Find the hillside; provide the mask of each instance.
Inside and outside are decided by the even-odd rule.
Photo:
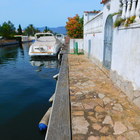
[[[62,34],[66,34],[66,28],[63,26],[59,26],[61,27],[53,27],[55,28],[48,27],[49,29],[56,33]],[[39,29],[42,33],[44,31],[45,27],[39,27],[36,29]]]

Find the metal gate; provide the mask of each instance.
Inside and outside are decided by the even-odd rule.
[[[106,21],[105,27],[104,42],[104,51],[103,64],[107,69],[111,69],[111,65],[112,55],[112,47],[113,33],[113,21],[112,16],[108,16],[107,20]]]
[[[91,50],[91,40],[88,40],[88,58],[90,58]]]

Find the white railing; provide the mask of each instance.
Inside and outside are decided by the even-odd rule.
[[[98,14],[89,21],[83,26],[85,26],[84,29],[84,34],[92,34],[100,32],[102,32],[103,22],[103,13],[101,12]]]
[[[140,21],[140,0],[121,0],[122,6],[122,18],[125,19],[126,19],[132,16],[136,16],[136,21]]]

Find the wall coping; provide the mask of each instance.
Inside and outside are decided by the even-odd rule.
[[[140,22],[136,22],[132,24],[131,23],[128,27],[122,26],[118,27],[119,30],[124,30],[129,29],[140,28]]]
[[[99,16],[103,14],[103,11],[102,11],[96,15],[90,20],[86,23],[85,22],[84,27],[86,25],[93,20]]]
[[[69,90],[68,73],[68,53],[67,55],[68,50],[64,51],[62,59],[60,71],[56,87],[55,96],[55,98],[53,102],[52,108],[52,112],[50,117],[49,124],[45,140],[71,140],[71,135],[70,114],[70,107]]]

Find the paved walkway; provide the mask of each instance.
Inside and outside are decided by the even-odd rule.
[[[72,140],[140,140],[140,110],[133,103],[129,102],[127,98],[123,92],[115,87],[109,78],[94,64],[83,55],[69,55],[69,67],[70,89],[71,106],[72,120]]]

